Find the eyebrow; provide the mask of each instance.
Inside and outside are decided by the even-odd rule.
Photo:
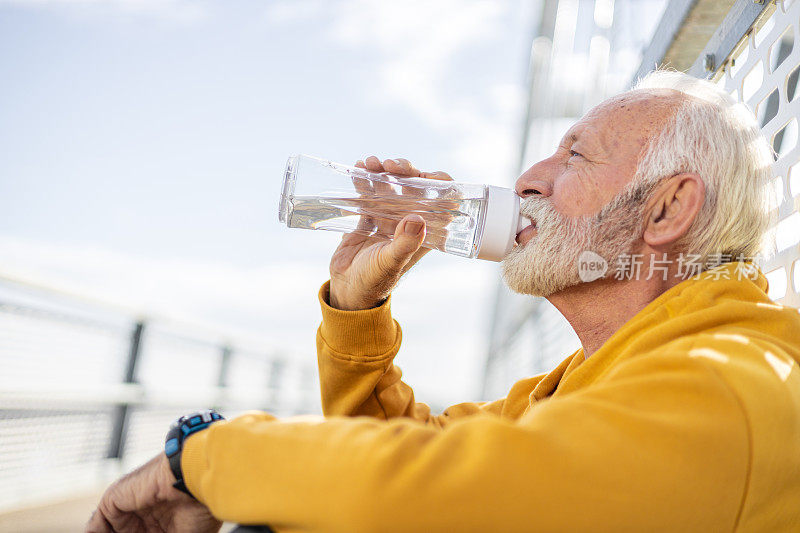
[[[566,145],[571,146],[578,142],[579,138],[579,132],[573,132],[571,133],[565,134],[565,136],[560,143],[560,145]]]
[[[574,132],[571,133],[567,131],[561,141],[559,141],[559,145],[572,144],[573,144],[578,141],[578,134]]]
[[[608,152],[601,136],[598,131],[594,136],[590,131],[587,135],[586,130],[590,128],[583,128],[578,132],[573,132],[568,135],[568,139],[574,144],[580,140],[584,143],[589,145],[586,148],[592,153],[599,153],[607,154]]]

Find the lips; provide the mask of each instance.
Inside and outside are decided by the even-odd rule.
[[[536,234],[537,230],[536,226],[535,221],[518,233],[515,240],[518,244],[523,245],[528,241]]]

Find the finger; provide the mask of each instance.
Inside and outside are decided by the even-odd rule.
[[[425,237],[425,221],[418,215],[408,215],[401,220],[395,231],[394,238],[389,245],[381,249],[379,259],[381,262],[381,267],[387,272],[396,272],[399,274],[402,269],[419,249]]]
[[[379,159],[375,156],[370,156],[365,159],[365,168],[373,172],[385,172],[385,170]]]
[[[399,176],[418,177],[422,175],[421,171],[412,165],[407,159],[401,158],[395,159],[387,159],[383,163],[388,172]],[[419,198],[425,196],[425,190],[417,185],[412,187],[407,183],[403,183],[401,190],[403,196],[414,198]]]
[[[374,197],[375,203],[370,206],[371,212],[374,217],[377,226],[378,234],[386,238],[391,238],[395,231],[398,223],[405,213],[403,213],[400,189],[395,183],[397,178],[385,175],[376,176],[372,183],[375,195]]]
[[[375,235],[380,236],[386,239],[392,238],[393,234],[396,232],[397,226],[404,213],[395,214],[395,213],[388,212],[378,214],[374,217],[375,223]]]
[[[368,214],[361,214],[355,229],[354,232],[360,235],[365,236],[372,235],[376,226],[376,222],[374,218]]]
[[[359,219],[355,233],[362,235],[370,235],[374,227],[374,223],[370,217],[364,211],[365,203],[354,199],[351,213],[359,215]],[[364,177],[354,174],[351,178],[355,188],[361,198],[371,198],[374,194],[373,186],[371,180]],[[365,162],[360,160],[354,165],[358,168],[366,168]]]
[[[409,176],[420,177],[420,171],[416,168],[407,160],[402,158],[397,159],[388,159],[383,162],[384,167],[388,172],[405,176]]]
[[[87,524],[85,529],[85,533],[113,533],[113,530],[109,523],[105,518],[99,509],[95,510]]]
[[[453,179],[450,175],[445,172],[439,171],[434,172],[422,172],[419,177],[430,179],[435,179],[449,181],[453,181]]]
[[[452,200],[454,198],[459,198],[460,194],[456,191],[450,189],[454,186],[448,186],[448,188],[443,190],[440,197],[441,201],[437,203],[438,207],[444,212],[445,212],[458,208],[458,203]],[[443,181],[455,181],[448,173],[440,171],[434,172],[423,172],[421,175],[422,178],[433,179]],[[439,223],[442,227],[447,225],[451,222],[453,217],[450,215],[445,215],[440,221]]]
[[[426,254],[431,251],[431,248],[421,246],[412,256],[403,268],[402,271],[403,274],[409,270]]]

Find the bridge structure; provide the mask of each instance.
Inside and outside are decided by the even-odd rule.
[[[213,406],[230,418],[246,410],[263,409],[280,416],[319,413],[319,389],[314,354],[280,352],[270,340],[239,332],[223,331],[217,326],[151,314],[77,294],[14,275],[0,273],[0,359],[4,364],[0,377],[0,532],[79,532],[107,484],[163,450],[165,430],[179,414]]]

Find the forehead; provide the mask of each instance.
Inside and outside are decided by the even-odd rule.
[[[651,135],[660,129],[668,118],[673,115],[685,96],[675,90],[648,89],[630,91],[608,99],[592,109],[570,128],[563,139],[567,143],[581,142],[594,145],[610,154],[617,153],[622,148],[642,148]]]

